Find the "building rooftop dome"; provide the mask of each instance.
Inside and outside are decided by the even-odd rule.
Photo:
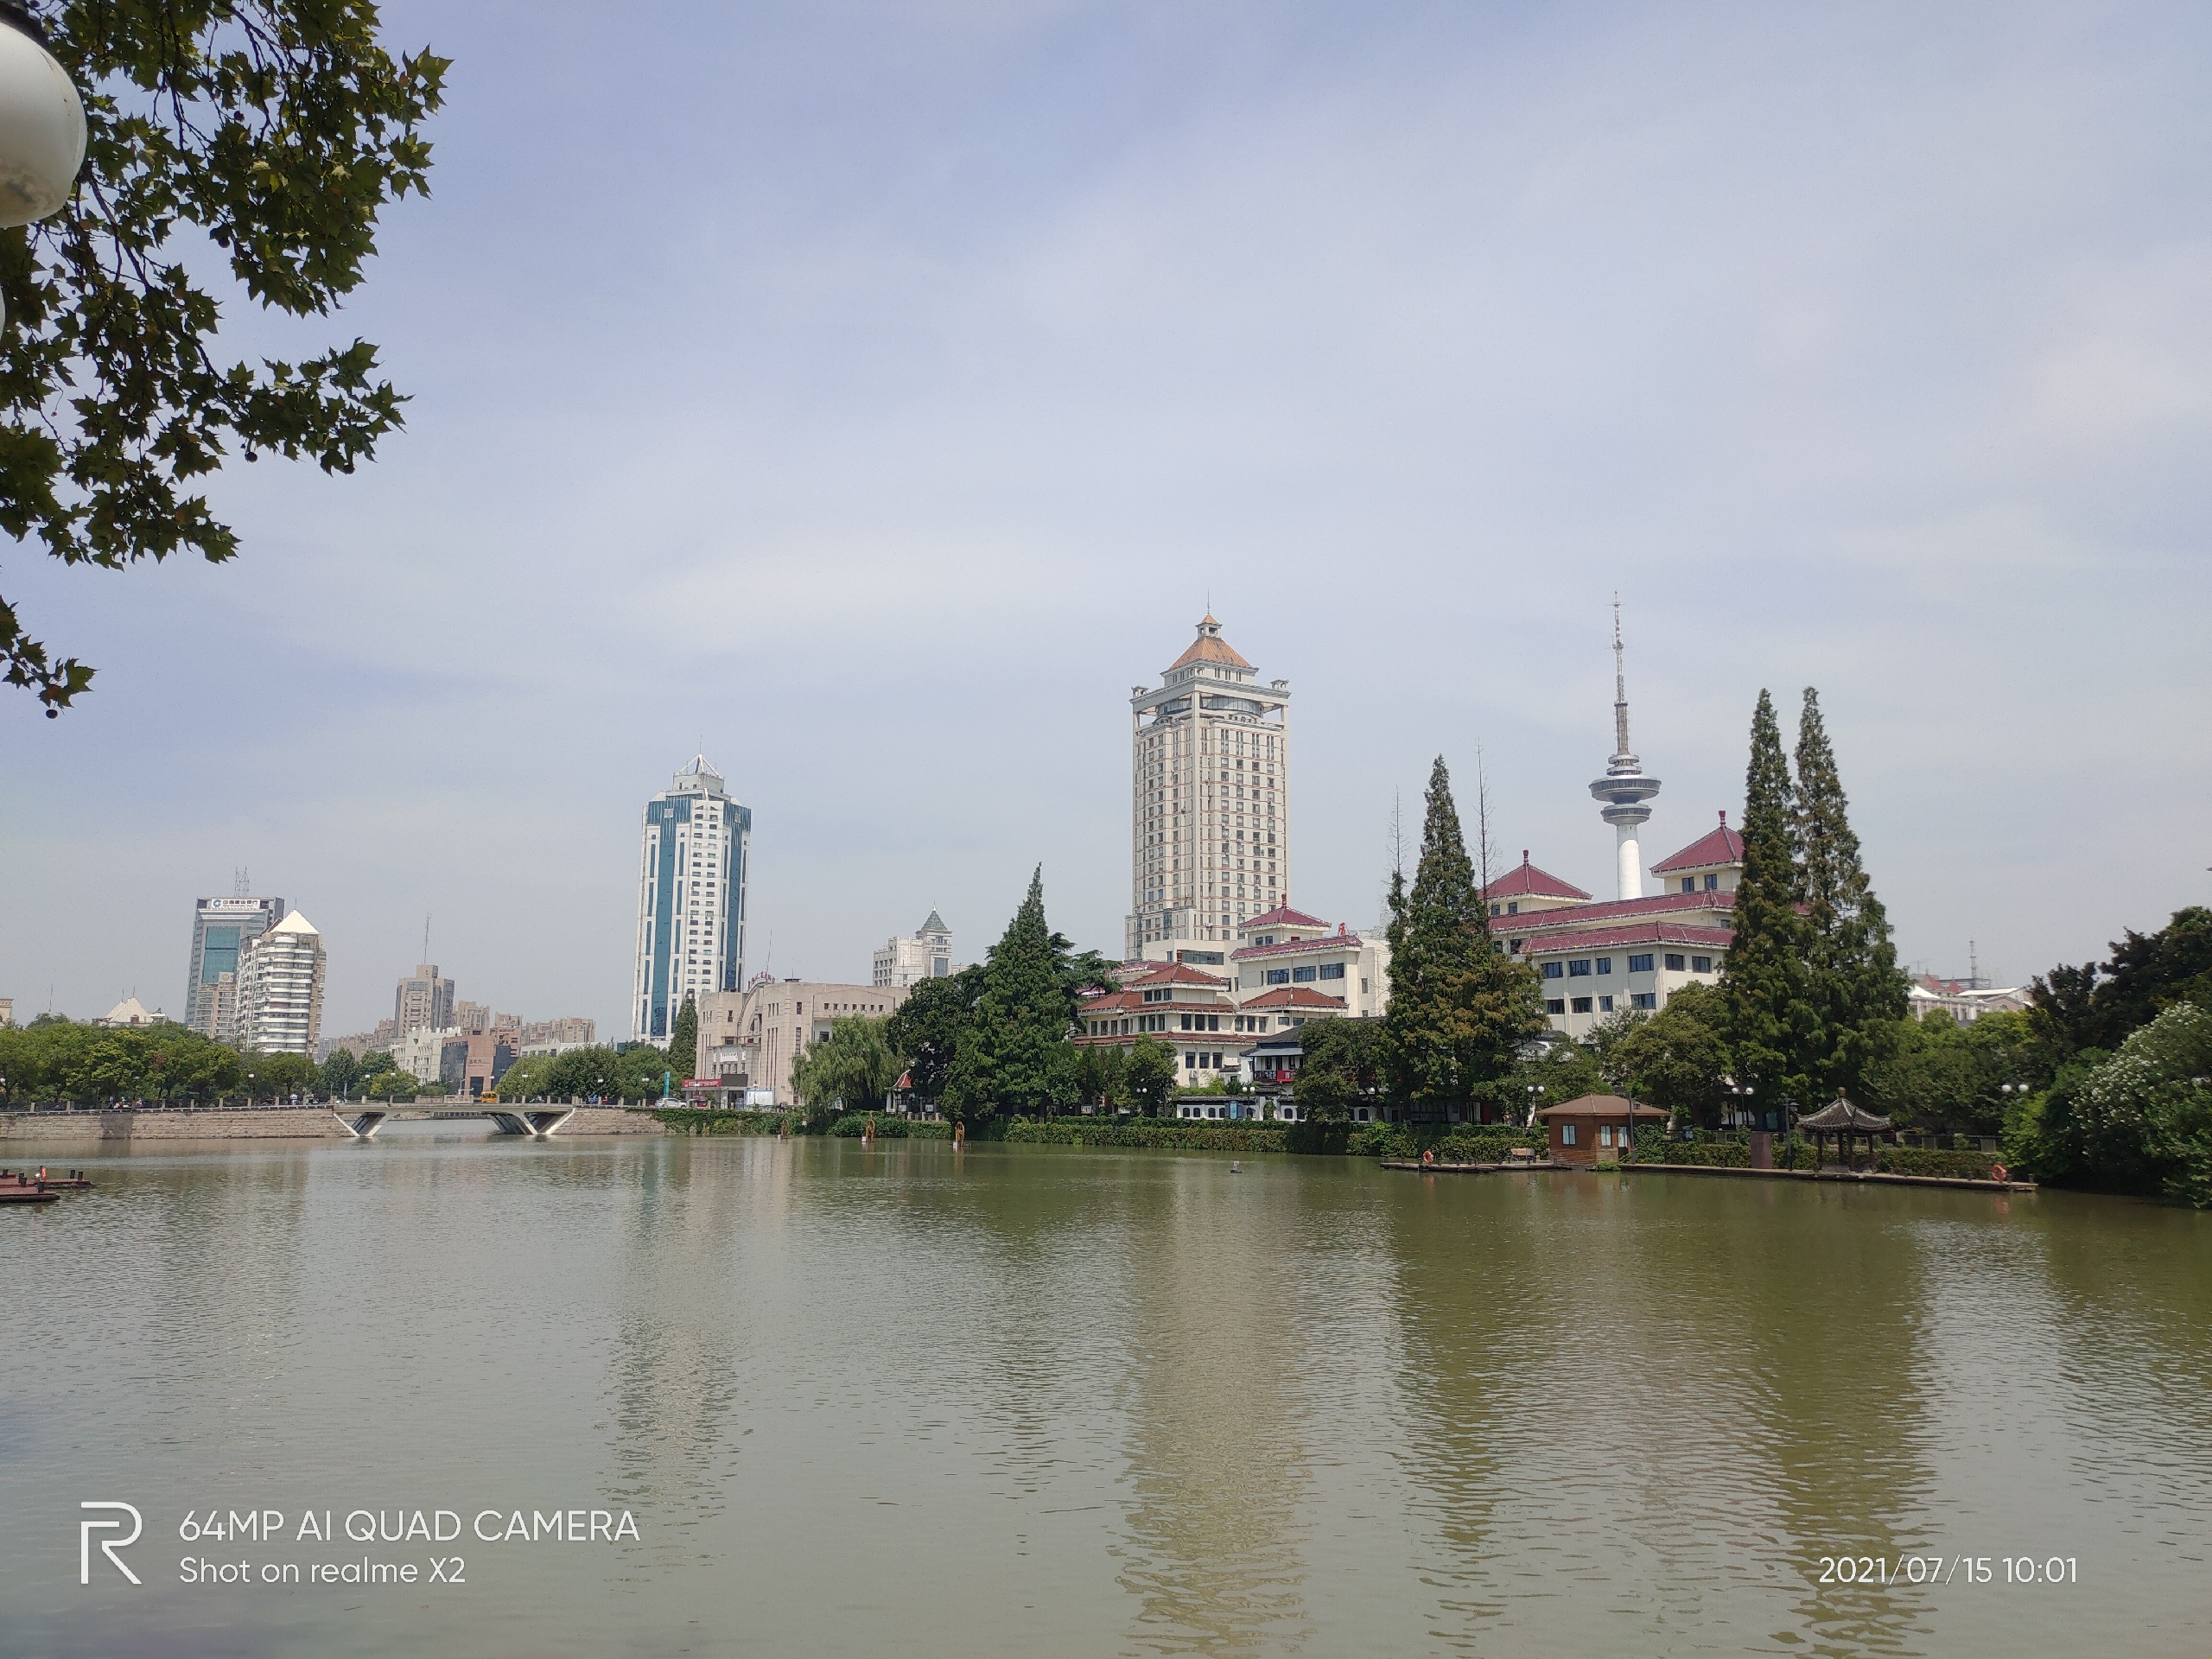
[[[1222,625],[1209,613],[1197,626],[1198,638],[1170,667],[1169,672],[1198,663],[1211,663],[1251,671],[1253,665],[1231,647],[1221,636]]]

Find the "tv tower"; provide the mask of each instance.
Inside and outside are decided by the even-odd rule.
[[[1604,776],[1590,785],[1592,798],[1604,804],[1601,817],[1616,830],[1618,898],[1624,900],[1643,896],[1638,830],[1652,814],[1646,803],[1660,791],[1661,781],[1643,774],[1638,758],[1630,749],[1618,596],[1614,601],[1614,652],[1616,658],[1616,748]]]

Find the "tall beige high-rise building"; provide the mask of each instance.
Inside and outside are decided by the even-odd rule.
[[[1234,944],[1238,924],[1285,902],[1290,891],[1288,681],[1256,682],[1256,670],[1223,639],[1221,624],[1210,613],[1198,625],[1196,639],[1165,672],[1159,688],[1133,687],[1133,908],[1126,924],[1126,957],[1170,957],[1193,946],[1213,962]]]
[[[252,1052],[313,1055],[319,1037],[327,962],[321,935],[300,912],[295,911],[242,947],[238,976],[237,1041],[241,1048]]]

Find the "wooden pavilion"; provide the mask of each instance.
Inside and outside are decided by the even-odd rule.
[[[1819,1110],[1797,1119],[1796,1130],[1813,1138],[1821,1151],[1821,1163],[1830,1162],[1827,1154],[1828,1144],[1833,1139],[1839,1150],[1834,1161],[1850,1166],[1853,1141],[1861,1135],[1866,1138],[1870,1163],[1877,1139],[1892,1130],[1892,1120],[1857,1106],[1840,1092],[1836,1099]]]

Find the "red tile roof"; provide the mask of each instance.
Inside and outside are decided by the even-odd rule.
[[[1537,1109],[1534,1116],[1539,1118],[1580,1116],[1632,1116],[1636,1118],[1664,1119],[1670,1115],[1663,1109],[1621,1096],[1607,1095],[1590,1095],[1564,1103]]]
[[[1522,914],[1518,917],[1490,918],[1492,935],[1521,938],[1554,932],[1573,932],[1599,925],[1643,919],[1655,916],[1682,916],[1699,912],[1726,912],[1732,910],[1734,896],[1732,891],[1716,890],[1684,893],[1669,893],[1627,900],[1602,901],[1584,906]]]
[[[1506,875],[1491,882],[1481,895],[1488,899],[1538,896],[1588,901],[1592,895],[1532,865],[1528,850],[1524,849],[1522,864]]]
[[[1284,926],[1327,928],[1330,925],[1319,919],[1294,909],[1286,904],[1252,918],[1240,925],[1238,931],[1248,931],[1266,926]]]
[[[1744,845],[1741,836],[1727,826],[1724,810],[1718,828],[1671,856],[1649,867],[1656,874],[1730,864],[1740,864],[1744,858]]]
[[[1522,955],[1526,957],[1647,944],[1680,944],[1726,950],[1732,943],[1732,930],[1656,921],[1649,921],[1554,937],[1526,938]]]
[[[1275,988],[1248,1000],[1240,1005],[1243,1008],[1311,1007],[1345,1008],[1348,1005],[1344,998],[1322,994],[1303,986],[1287,986]]]
[[[1220,623],[1210,613],[1198,625],[1198,637],[1169,668],[1169,673],[1195,662],[1212,662],[1250,670],[1254,666],[1220,638]]]
[[[1270,956],[1344,948],[1362,949],[1364,942],[1360,935],[1341,932],[1313,938],[1288,940],[1270,945],[1255,945],[1238,947],[1229,953],[1232,961],[1242,961]]]
[[[1172,983],[1198,984],[1213,988],[1225,988],[1229,982],[1225,976],[1210,975],[1180,963],[1151,964],[1151,971],[1141,974],[1125,982],[1130,987],[1156,987]]]

